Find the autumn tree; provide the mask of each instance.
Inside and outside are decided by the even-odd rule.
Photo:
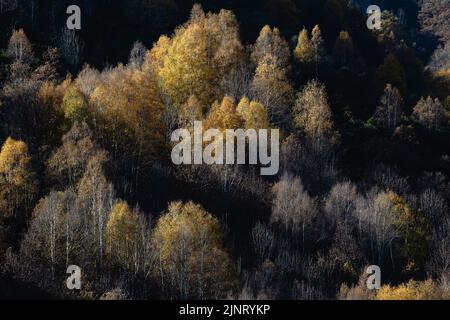
[[[201,105],[200,101],[193,94],[179,109],[178,120],[180,127],[185,127],[186,125],[190,128],[193,128],[194,124],[194,121],[202,121],[204,109]]]
[[[319,25],[315,25],[312,31],[311,32],[311,44],[313,49],[314,55],[313,53],[316,70],[316,77],[318,76],[319,70],[319,65],[325,60],[326,56],[326,51],[324,46],[324,42],[321,31]]]
[[[268,115],[267,111],[263,105],[255,101],[249,101],[248,97],[243,97],[239,103],[236,110],[240,116],[244,119],[245,123],[245,128],[248,129],[252,128],[255,129],[265,129],[269,128],[269,122]]]
[[[428,130],[432,131],[436,131],[442,127],[445,123],[446,118],[445,115],[445,110],[440,102],[437,98],[433,100],[430,96],[425,99],[422,97],[417,103],[413,111],[413,116],[416,121]]]
[[[155,273],[160,279],[161,290],[164,295],[169,297],[206,299],[224,297],[235,285],[235,279],[231,260],[222,245],[222,236],[218,220],[200,206],[193,203],[174,202],[169,204],[167,212],[160,217],[152,235],[152,242],[155,258]]]
[[[159,38],[157,42],[153,44],[153,47],[149,50],[146,53],[142,68],[145,72],[149,72],[158,73],[160,69],[162,69],[164,65],[164,60],[168,52],[168,51],[172,44],[172,39],[162,34]]]
[[[313,61],[314,55],[314,49],[312,45],[311,41],[309,37],[308,30],[304,27],[300,33],[299,33],[297,45],[295,49],[294,50],[294,55],[297,60],[303,65],[307,65],[311,63]]]
[[[65,117],[70,123],[74,123],[76,121],[80,122],[85,121],[88,113],[88,104],[86,99],[84,95],[80,93],[76,87],[72,85],[67,91],[64,96],[61,107]]]
[[[252,62],[257,66],[262,63],[266,56],[271,56],[275,58],[278,68],[288,70],[290,62],[291,56],[289,46],[286,40],[282,36],[280,30],[276,27],[272,29],[270,26],[266,25],[262,29],[253,47],[251,55]]]
[[[429,242],[431,239],[431,233],[430,226],[424,215],[420,212],[414,211],[405,200],[396,194],[390,193],[390,200],[393,206],[392,208],[397,217],[397,221],[396,223],[402,237],[402,253],[406,260],[404,264],[404,271],[408,273],[411,272],[415,272],[422,269],[424,266],[428,257],[429,251]]]
[[[33,51],[32,46],[30,42],[22,28],[18,30],[14,30],[8,44],[7,52],[10,57],[17,62],[26,63],[30,63],[33,58]]]
[[[165,126],[163,122],[163,106],[158,85],[153,74],[137,70],[124,68],[123,66],[119,66],[107,74],[104,81],[100,82],[90,97],[90,102],[92,106],[93,120],[93,128],[102,144],[107,148],[113,158],[123,165],[122,167],[131,169],[126,174],[130,176],[132,185],[136,187],[143,171],[151,166],[163,153],[167,136]]]
[[[450,292],[448,288],[442,287],[431,279],[420,281],[410,280],[409,282],[401,284],[397,286],[384,285],[377,292],[375,298],[377,300],[446,300],[450,298]]]
[[[42,145],[57,145],[60,143],[62,135],[68,130],[64,115],[61,109],[61,105],[66,92],[72,83],[72,78],[69,76],[60,83],[55,83],[52,81],[47,81],[43,82],[39,89],[36,99],[37,101],[36,112],[39,118],[36,135]]]
[[[139,261],[142,245],[140,235],[140,218],[136,210],[132,210],[125,201],[118,201],[112,208],[105,230],[105,234],[107,249],[107,254],[114,260],[116,260],[131,270],[139,268]]]
[[[236,105],[233,98],[225,96],[221,103],[215,102],[212,107],[206,119],[205,126],[208,128],[215,128],[220,130],[233,129],[238,129],[243,127],[244,120],[240,114],[236,111]]]
[[[93,140],[93,135],[87,124],[84,122],[79,123],[75,122],[70,130],[62,137],[62,146],[54,151],[47,162],[47,171],[50,178],[56,180],[60,185],[65,187],[70,186],[74,187],[78,183],[85,171],[88,162],[93,155],[99,150],[94,141]]]
[[[286,125],[289,119],[289,110],[292,103],[293,95],[293,88],[286,74],[286,69],[281,67],[276,57],[268,54],[264,56],[258,65],[251,86],[251,91],[253,100],[258,101],[267,108],[269,114],[269,118],[272,123],[276,125]]]
[[[450,14],[450,9],[448,5],[445,1],[428,1],[424,0],[420,2],[420,10],[418,15],[421,27],[422,32],[430,33],[438,37],[440,40],[448,42],[450,41],[450,33],[448,29],[448,21]]]
[[[105,165],[108,160],[106,152],[100,152],[92,156],[87,163],[85,171],[77,186],[77,195],[74,205],[81,221],[79,228],[83,235],[83,249],[80,253],[80,259],[84,262],[91,261],[89,267],[85,267],[91,272],[95,274],[97,266],[101,267],[104,263],[103,261],[106,250],[105,230],[115,201],[115,192],[113,186],[105,177]]]
[[[240,42],[236,18],[230,11],[221,10],[219,14],[196,15],[200,17],[191,20],[183,26],[177,29],[169,44],[165,41],[158,42],[156,48],[150,52],[150,56],[162,56],[159,54],[167,50],[163,63],[155,62],[160,67],[157,72],[162,84],[163,89],[171,98],[173,103],[180,105],[186,102],[191,95],[196,95],[203,107],[209,105],[221,95],[220,80],[223,76],[237,66],[242,54],[243,47]]]
[[[100,83],[102,77],[101,73],[97,70],[93,68],[88,65],[85,65],[78,75],[74,82],[77,89],[81,93],[87,98],[89,98],[96,88]]]
[[[325,90],[325,86],[316,80],[309,81],[299,94],[295,103],[293,116],[295,127],[302,131],[315,150],[320,151],[335,145],[338,141],[339,135],[334,126],[332,113],[329,104],[327,95]]]
[[[0,209],[4,217],[16,217],[19,213],[26,215],[38,190],[37,181],[32,167],[31,158],[28,152],[28,147],[25,142],[15,140],[9,137],[4,143],[1,149],[0,156]],[[24,209],[24,212],[19,211]]]

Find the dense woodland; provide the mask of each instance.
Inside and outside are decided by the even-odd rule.
[[[450,299],[450,4],[449,0],[350,1],[346,0],[223,0],[194,2],[177,0],[110,0],[88,1],[46,0],[0,0],[0,298],[15,294],[6,286],[36,297],[91,299]],[[277,176],[260,176],[258,166],[232,165],[206,165],[176,166],[172,164],[170,135],[176,128],[190,128],[199,119],[208,128],[230,129],[245,128],[263,129],[276,128],[281,130],[280,170]],[[82,30],[72,31],[65,28],[67,5],[78,3],[82,11]],[[66,288],[67,266],[76,264],[82,268],[82,290],[71,291]],[[382,270],[382,289],[373,291],[366,289],[366,267],[377,264]],[[366,7],[376,3],[383,9],[381,30],[368,30]]]

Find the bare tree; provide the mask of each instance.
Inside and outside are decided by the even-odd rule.
[[[138,41],[134,42],[133,46],[130,52],[129,60],[128,64],[131,68],[136,69],[140,69],[144,63],[145,57],[147,50],[144,45],[141,42]]]
[[[15,10],[16,9],[18,4],[18,0],[0,0],[0,14],[2,14],[6,12]]]
[[[394,130],[397,126],[401,118],[402,114],[402,108],[403,100],[399,92],[396,88],[389,84],[387,84],[381,97],[379,105],[376,109],[374,117],[378,124],[389,129],[390,130]]]
[[[379,266],[382,266],[385,258],[386,254],[390,253],[392,260],[392,249],[393,241],[400,236],[399,231],[399,227],[396,223],[396,218],[392,211],[393,209],[389,194],[383,191],[377,193],[374,189],[366,198],[358,201],[357,210],[355,211],[355,215],[358,221],[360,233],[365,233],[368,237],[371,254]]]
[[[274,197],[272,207],[272,212],[271,221],[277,223],[281,223],[284,227],[286,231],[290,230],[295,232],[301,229],[304,246],[306,226],[310,223],[317,214],[317,208],[315,200],[309,196],[307,192],[304,188],[299,178],[287,173],[284,173],[279,182],[274,185],[273,189]]]
[[[343,218],[347,218],[351,216],[356,208],[356,202],[358,198],[358,194],[356,186],[349,181],[347,181],[334,185],[325,201],[325,211],[331,215],[335,215],[336,219]]]
[[[71,30],[64,27],[61,32],[59,39],[59,47],[60,51],[66,62],[73,66],[76,66],[80,63],[81,53],[83,49],[83,45],[81,41],[76,33],[76,30]]]
[[[255,251],[257,258],[259,264],[270,258],[273,252],[275,244],[275,236],[268,226],[267,226],[259,222],[252,228],[252,239],[253,247]]]

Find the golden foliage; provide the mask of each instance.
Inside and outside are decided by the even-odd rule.
[[[377,300],[429,300],[450,299],[450,291],[441,288],[435,283],[430,279],[423,281],[417,281],[411,280],[407,283],[396,286],[385,285],[380,288],[377,292],[375,298]]]
[[[314,79],[313,81],[308,82],[299,95],[294,107],[294,123],[298,129],[301,129],[313,145],[319,150],[326,145],[333,145],[338,141],[339,135],[335,129],[332,112],[328,102],[328,98],[325,90],[325,86]]]
[[[225,96],[220,104],[217,102],[214,103],[207,117],[205,127],[208,128],[214,128],[222,130],[231,129],[237,129],[242,128],[244,123],[244,119],[238,114],[234,101],[230,96]]]
[[[97,125],[101,125],[101,130],[110,136],[115,152],[126,150],[131,155],[145,155],[152,159],[158,156],[165,143],[165,127],[162,120],[163,106],[157,84],[152,74],[136,70],[126,69],[120,66],[113,70],[107,79],[99,84],[90,97],[93,107],[94,115],[98,121]]]
[[[28,148],[25,142],[15,140],[9,137],[3,145],[0,154],[0,212],[7,217],[16,216],[18,208],[27,208],[30,204],[37,191],[37,182],[31,166],[31,158],[28,153]]]
[[[294,50],[294,55],[297,60],[302,63],[305,64],[312,62],[313,57],[314,53],[314,49],[310,40],[307,29],[303,28],[301,32],[299,34],[297,45],[295,49]]]
[[[140,225],[139,218],[136,212],[132,211],[125,201],[120,201],[113,206],[106,228],[106,233],[107,249],[108,255],[115,258],[126,265],[131,263],[138,249]]]
[[[188,23],[177,29],[172,39],[162,38],[149,53],[147,61],[154,59],[153,64],[164,92],[168,94],[174,104],[180,105],[186,102],[190,96],[195,95],[203,108],[209,105],[221,95],[220,82],[222,76],[238,64],[242,57],[243,47],[239,39],[238,27],[234,14],[226,10],[221,10],[219,14],[195,14]]]
[[[218,220],[200,206],[193,203],[172,202],[169,206],[167,212],[160,217],[152,235],[152,241],[153,247],[156,252],[159,266],[154,270],[162,277],[166,276],[170,277],[176,282],[181,297],[217,298],[224,297],[229,290],[233,289],[235,280],[231,261],[222,246],[222,236]]]

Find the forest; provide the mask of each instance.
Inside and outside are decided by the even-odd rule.
[[[0,0],[0,251],[0,299],[27,297],[46,299],[126,300],[130,299],[177,300],[237,299],[242,300],[450,300],[450,0],[137,0]],[[260,165],[224,164],[175,165],[171,159],[171,132],[182,127],[190,130],[200,120],[205,128],[230,129],[279,129],[279,171],[276,175],[260,176]],[[81,8],[81,30],[68,30],[66,7],[75,4]],[[70,291],[66,285],[68,266],[80,266],[82,289]],[[381,269],[381,287],[374,291],[367,287],[367,267],[375,265]],[[366,23],[369,4],[381,7],[381,28],[369,29]]]

